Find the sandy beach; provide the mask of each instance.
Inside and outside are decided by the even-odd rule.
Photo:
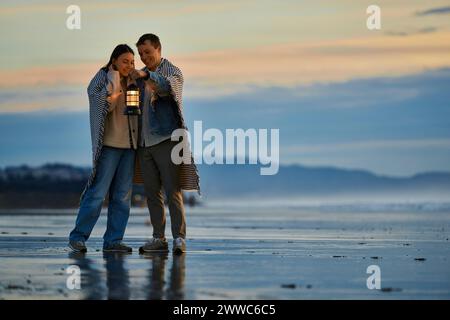
[[[237,205],[233,207],[222,205],[187,208],[188,236],[188,252],[180,257],[167,254],[138,255],[138,248],[152,234],[146,209],[133,209],[124,241],[135,249],[131,255],[105,254],[101,251],[106,215],[102,215],[88,243],[88,254],[71,254],[67,246],[67,235],[73,226],[76,210],[24,210],[16,212],[0,211],[0,299],[450,299],[450,212],[446,210],[393,210],[389,212],[383,207],[377,210],[351,207],[331,208],[268,205],[254,206]],[[368,289],[366,281],[369,276],[367,267],[377,265],[381,271],[381,289]],[[71,289],[66,285],[71,266],[78,266],[81,273],[81,289]],[[165,231],[170,232],[170,218]],[[167,236],[171,247],[171,237],[169,232]]]

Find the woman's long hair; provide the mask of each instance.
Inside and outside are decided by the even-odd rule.
[[[118,57],[124,53],[132,53],[134,56],[134,51],[126,44],[118,44],[114,49],[110,57],[109,61],[102,69],[107,72],[108,72],[110,66],[111,66],[113,59],[117,59]]]

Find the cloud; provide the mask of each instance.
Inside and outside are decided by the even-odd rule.
[[[307,93],[307,99],[313,99],[314,95],[333,97],[333,108],[349,108],[375,105],[377,100],[385,98],[391,101],[403,101],[416,97],[417,92],[412,86],[399,89],[386,87],[380,92],[361,86],[366,83],[363,79],[386,79],[407,75],[411,76],[419,74],[424,70],[433,70],[450,65],[450,32],[439,31],[431,33],[420,33],[406,37],[380,36],[344,40],[324,41],[308,43],[289,43],[281,45],[242,49],[217,50],[167,57],[182,69],[185,77],[184,98],[198,101],[208,101],[228,97],[252,97],[254,92],[264,95],[275,96],[285,88],[287,97],[294,95],[298,98]],[[41,110],[84,110],[87,105],[86,88],[90,80],[105,61],[44,66],[14,70],[2,70],[0,81],[0,112],[23,112]],[[349,81],[353,81],[351,86],[344,85]],[[66,91],[65,97],[59,96]],[[277,101],[283,101],[283,96]],[[340,88],[339,83],[345,84]],[[338,84],[334,86],[326,84]]]
[[[441,14],[450,14],[450,6],[445,6],[447,7],[439,7],[425,10],[416,12],[416,16],[436,15]]]
[[[450,66],[450,32],[434,32],[430,29],[423,29],[415,34],[400,39],[387,36],[379,36],[371,38],[363,38],[305,43],[293,43],[248,49],[241,49],[201,52],[190,55],[176,56],[176,62],[183,67],[187,81],[192,87],[190,92],[195,96],[210,96],[227,92],[247,92],[251,86],[280,86],[293,87],[297,85],[308,85],[316,83],[325,83],[346,81],[356,78],[365,78],[414,74],[424,70]]]
[[[18,88],[6,91],[1,89],[0,104],[0,113],[5,114],[30,113],[28,112],[41,111],[62,112],[87,110],[88,103],[87,98],[86,89],[81,87],[66,87],[56,86],[58,87],[32,88],[25,90]]]
[[[3,5],[0,11],[0,15],[6,16],[22,14],[51,14],[66,13],[66,9],[71,3],[62,3],[59,1],[51,1],[46,3],[32,4],[28,3],[24,4],[20,4],[14,3],[11,5]],[[82,3],[74,3],[75,5],[79,5],[83,11],[85,10],[94,11],[117,10],[123,10],[131,7],[128,3],[120,2],[114,2],[92,3],[84,2]]]
[[[0,80],[0,88],[9,88],[29,86],[42,86],[81,85],[88,85],[88,83],[93,76],[100,68],[102,66],[100,62],[98,63],[63,64],[61,65],[39,66],[28,68],[2,70],[2,76]]]
[[[251,92],[256,88],[282,87],[293,88],[297,86],[350,81],[352,79],[364,79],[380,77],[391,77],[416,74],[426,70],[450,67],[450,32],[426,30],[422,28],[421,32],[405,37],[378,36],[335,40],[290,43],[258,47],[208,51],[171,56],[167,57],[183,70],[185,81],[184,96],[190,98],[203,98],[207,99]],[[61,86],[79,86],[86,87],[90,80],[105,61],[44,66],[14,70],[2,70],[2,78],[0,78],[0,88],[11,90],[15,88]]]
[[[237,85],[252,83],[262,85],[290,85],[340,81],[358,77],[368,77],[384,75],[407,74],[427,67],[450,66],[450,45],[443,44],[450,41],[450,33],[442,33],[437,36],[420,34],[406,39],[394,40],[388,37],[366,38],[333,41],[309,44],[295,43],[241,50],[229,50],[209,52],[202,52],[186,56],[177,57],[180,65],[184,66],[184,72],[198,83],[219,85],[233,83]]]
[[[388,31],[384,34],[391,36],[408,36],[416,34],[423,34],[437,32],[438,30],[438,28],[434,27],[424,27],[426,28],[419,29],[415,31],[408,31],[410,32],[402,31]]]
[[[184,4],[179,2],[169,3],[170,9],[167,8],[166,4],[162,7],[160,7],[161,4],[146,6],[142,7],[142,10],[137,11],[130,14],[130,17],[137,18],[147,18],[150,11],[153,16],[159,18],[171,18],[171,19],[179,17],[192,16],[208,15],[222,13],[235,13],[247,5],[257,3],[253,0],[242,0],[238,2],[212,2],[208,1],[195,3],[186,3]]]

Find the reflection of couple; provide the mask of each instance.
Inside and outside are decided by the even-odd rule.
[[[165,279],[166,269],[167,253],[149,253],[144,255],[144,258],[151,260],[151,267],[148,274],[148,283],[143,290],[147,294],[146,298],[150,300],[159,300],[163,299],[176,300],[184,299],[185,263],[185,255],[174,255],[170,272],[169,281],[167,285]],[[112,252],[104,252],[103,257],[105,262],[106,274],[107,298],[125,300],[131,298],[130,281],[128,270],[124,267],[124,254]],[[104,291],[102,285],[101,272],[95,266],[94,262],[87,258],[84,254],[78,253],[70,253],[69,256],[81,269],[81,287],[85,294],[85,299],[102,299],[104,296]]]
[[[104,252],[129,252],[133,250],[122,242],[130,211],[132,188],[132,183],[143,183],[153,229],[153,238],[140,247],[140,252],[149,252],[168,251],[168,244],[165,238],[165,213],[162,186],[167,198],[171,221],[174,253],[185,252],[186,225],[182,194],[182,190],[199,190],[199,179],[194,162],[175,164],[171,158],[171,150],[179,142],[170,140],[172,132],[178,128],[186,129],[182,112],[182,96],[183,76],[180,69],[161,56],[161,42],[155,34],[143,34],[136,44],[141,59],[145,66],[141,71],[134,68],[134,52],[127,44],[118,45],[113,51],[108,64],[99,70],[89,84],[88,89],[93,160],[93,170],[81,197],[80,206],[74,229],[70,232],[69,247],[76,252],[87,252],[85,242],[89,237],[99,217],[104,199],[108,193],[108,216],[103,248]],[[134,83],[140,88],[141,116],[125,115],[127,85]]]
[[[170,276],[168,286],[164,289],[166,284],[165,277],[167,254],[145,254],[144,257],[150,259],[152,262],[152,269],[149,275],[149,286],[145,290],[148,294],[146,299],[153,300],[160,300],[165,298],[169,300],[179,300],[184,299],[185,262],[185,255],[174,255],[172,259],[172,265],[170,271]]]
[[[146,299],[151,300],[160,300],[164,299],[173,300],[179,300],[184,299],[185,258],[185,255],[173,255],[172,266],[170,270],[170,276],[168,285],[166,286],[165,276],[166,262],[168,258],[167,253],[150,253],[143,256],[152,261],[152,265],[148,275],[148,286],[142,290],[147,293]],[[130,299],[130,284],[128,272],[124,267],[124,258],[122,253],[115,253],[105,252],[104,257],[107,274],[107,279],[108,299],[121,300]]]

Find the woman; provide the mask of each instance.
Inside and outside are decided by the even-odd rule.
[[[122,241],[129,216],[131,199],[131,193],[135,159],[135,150],[137,146],[138,123],[137,117],[124,115],[126,87],[133,81],[129,74],[134,72],[134,52],[127,44],[120,44],[114,49],[106,66],[100,69],[91,81],[87,89],[89,98],[91,134],[93,154],[93,171],[81,196],[80,206],[74,229],[70,232],[69,247],[76,252],[86,252],[85,240],[87,241],[99,217],[104,199],[109,191],[108,206],[107,227],[103,237],[103,252],[131,252],[132,248],[125,245]]]

